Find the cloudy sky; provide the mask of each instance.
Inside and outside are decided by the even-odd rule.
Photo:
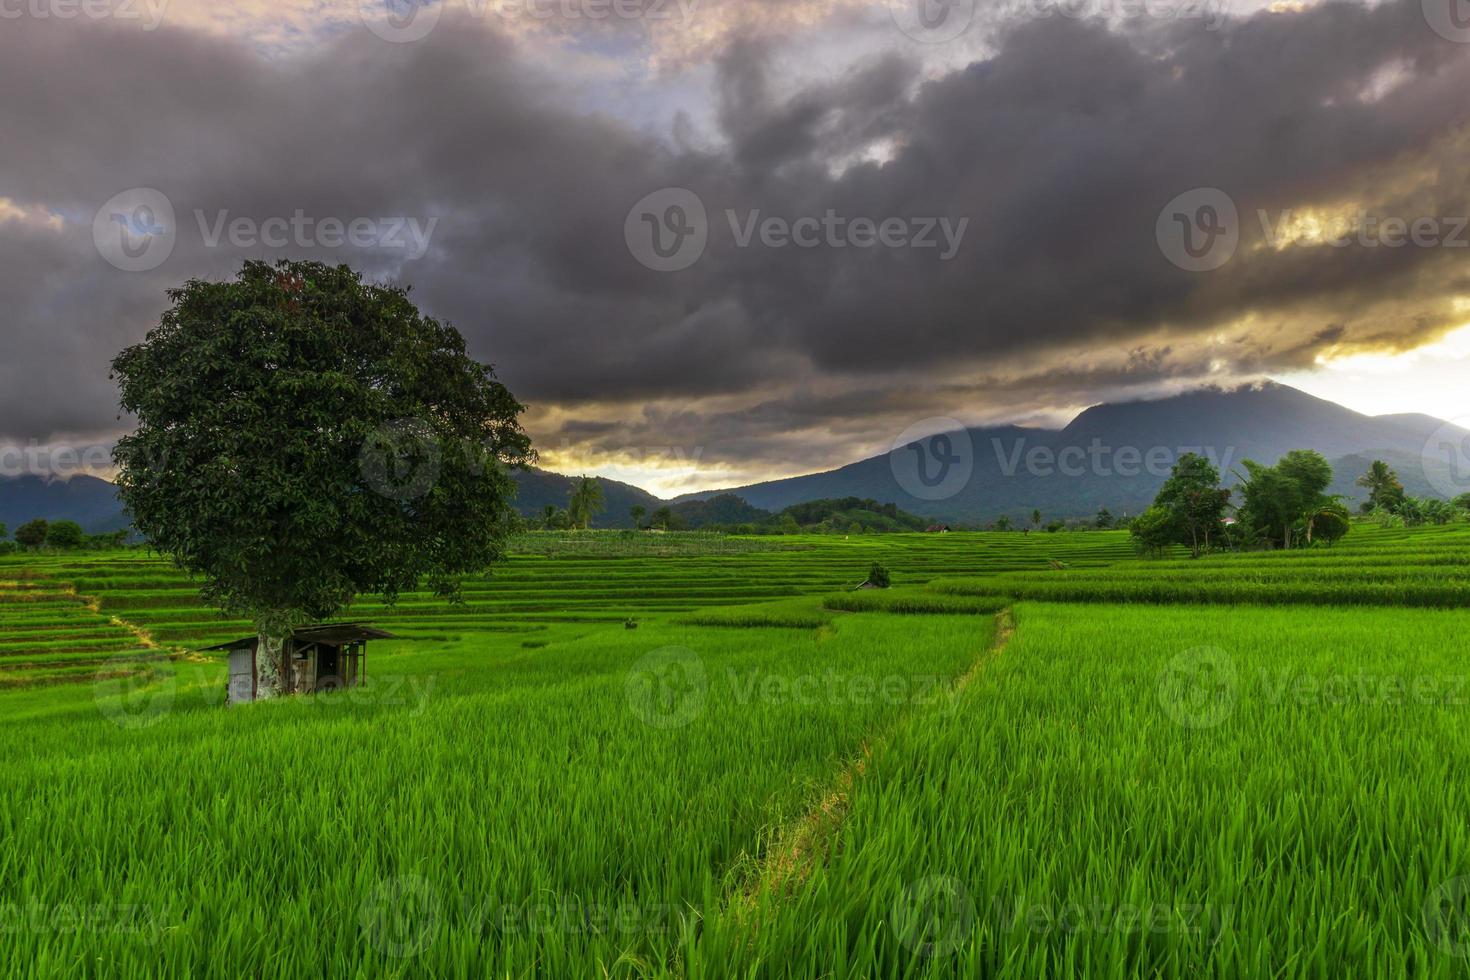
[[[531,410],[526,423],[550,468],[618,476],[665,494],[829,468],[888,448],[903,430],[931,418],[1058,423],[1092,403],[1274,376],[1364,411],[1470,415],[1470,4],[1463,0],[1259,4],[1194,0],[502,0],[0,0],[0,323],[0,446],[27,447],[106,445],[122,428],[107,362],[150,328],[173,284],[232,274],[243,259],[287,256],[346,262],[377,278],[409,284],[423,309],[454,323]]]

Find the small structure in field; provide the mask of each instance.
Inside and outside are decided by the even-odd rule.
[[[886,589],[890,587],[891,577],[889,570],[882,563],[873,562],[868,578],[854,590],[881,589]]]
[[[342,623],[297,628],[284,644],[282,685],[285,694],[306,694],[358,686],[365,674],[366,643],[370,639],[398,639],[394,634],[355,623]],[[207,648],[206,651],[224,651],[228,654],[229,673],[228,704],[247,703],[257,699],[257,657],[258,637],[250,636]]]
[[[947,524],[935,524],[927,527],[926,529],[926,533],[949,533],[951,529]]]

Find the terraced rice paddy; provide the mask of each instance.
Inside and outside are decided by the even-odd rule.
[[[115,670],[136,671],[166,657],[144,633],[100,611],[98,602],[79,595],[68,582],[31,576],[4,579],[5,571],[0,569],[0,687],[72,680],[91,680],[103,664]]]
[[[250,630],[200,607],[193,586],[165,563],[136,552],[0,560],[0,718],[0,968],[13,975],[97,976],[1252,977],[1462,977],[1470,967],[1470,740],[1467,647],[1470,527],[1407,531],[1361,527],[1333,550],[1139,561],[1124,534],[927,535],[726,539],[695,536],[531,535],[493,576],[469,582],[463,607],[411,595],[390,610],[368,598],[349,613],[405,637],[371,647],[365,686],[331,695],[223,710],[223,665],[194,651]],[[852,592],[874,560],[893,571],[894,590]]]

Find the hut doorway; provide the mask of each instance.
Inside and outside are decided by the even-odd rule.
[[[342,661],[340,647],[319,646],[317,654],[317,670],[315,682],[315,690],[322,691],[336,690],[344,686],[344,679],[342,673]]]

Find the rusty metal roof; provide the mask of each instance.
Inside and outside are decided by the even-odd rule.
[[[292,638],[294,642],[309,643],[320,643],[330,646],[341,646],[349,643],[381,639],[401,639],[394,634],[359,623],[339,623],[299,627],[293,631]],[[258,645],[258,636],[249,636],[204,648],[203,651],[219,651],[249,649],[254,650]]]

